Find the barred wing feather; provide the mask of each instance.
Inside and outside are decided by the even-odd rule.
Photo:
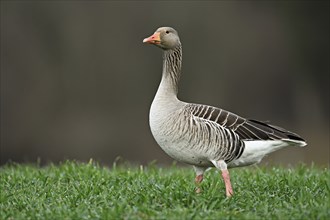
[[[292,132],[286,130],[282,128],[263,122],[251,119],[246,119],[235,114],[222,109],[210,106],[204,105],[193,104],[189,104],[189,108],[191,109],[191,113],[195,116],[198,117],[215,122],[220,125],[233,131],[239,136],[241,140],[280,140],[305,141],[300,136]]]

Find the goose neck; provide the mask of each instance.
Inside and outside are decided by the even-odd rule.
[[[163,70],[161,84],[160,86],[167,95],[172,95],[177,96],[178,90],[178,86],[181,74],[182,56],[182,49],[180,44],[179,46],[173,49],[164,51],[163,62]]]

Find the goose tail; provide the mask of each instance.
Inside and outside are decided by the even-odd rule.
[[[287,143],[288,145],[292,146],[305,147],[307,145],[306,141],[302,140],[286,139],[282,139],[282,141]]]
[[[307,145],[307,144],[304,140],[286,139],[281,139],[279,140],[244,140],[243,142],[245,146],[245,148],[242,154],[238,159],[234,160],[228,164],[228,167],[236,167],[252,165],[253,164],[258,163],[267,155],[282,148],[289,146],[294,146],[303,147]]]

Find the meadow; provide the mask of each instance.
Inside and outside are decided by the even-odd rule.
[[[115,164],[111,167],[101,166],[95,162],[83,163],[72,161],[66,161],[56,165],[39,166],[32,164],[18,164],[12,163],[0,167],[0,219],[123,219],[330,219],[329,183],[330,179],[329,169],[308,165],[301,164],[293,168],[281,167],[265,167],[255,166],[247,168],[238,168],[230,170],[234,193],[234,197],[226,198],[224,185],[218,170],[212,169],[206,173],[202,186],[203,192],[199,194],[194,193],[194,173],[191,168],[176,166],[163,167],[156,164],[151,164],[147,166],[136,166],[125,164],[119,165]]]

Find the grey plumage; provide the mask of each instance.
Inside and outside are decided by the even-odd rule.
[[[175,159],[189,164],[194,165],[197,176],[203,175],[205,167],[215,166],[222,170],[224,179],[226,184],[226,190],[227,196],[231,195],[232,191],[229,179],[229,172],[227,175],[227,163],[230,167],[239,166],[243,166],[258,162],[267,154],[286,146],[291,145],[303,146],[306,145],[305,141],[298,135],[282,128],[259,121],[244,118],[222,109],[206,105],[186,103],[177,99],[178,87],[181,73],[182,57],[182,47],[177,32],[172,28],[165,27],[157,29],[156,33],[143,41],[160,47],[164,50],[162,79],[155,97],[152,103],[150,111],[150,125],[152,133],[156,140],[163,150]],[[199,177],[195,182],[202,182]]]

